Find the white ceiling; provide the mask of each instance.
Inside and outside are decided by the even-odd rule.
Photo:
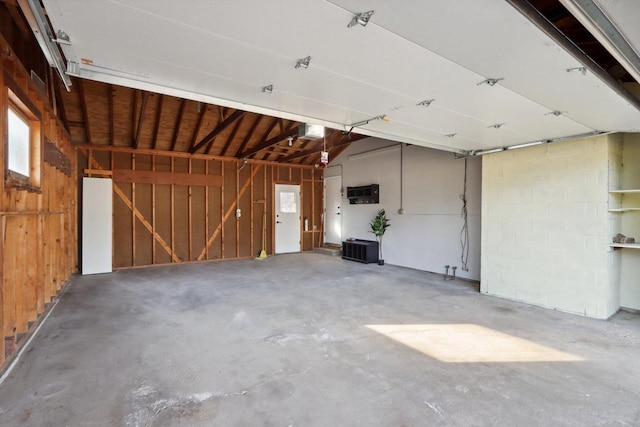
[[[582,65],[503,0],[406,0],[401,2],[384,0],[233,0],[219,1],[173,0],[43,0],[54,29],[67,32],[72,45],[63,47],[66,58],[80,65],[73,71],[79,76],[327,126],[349,130],[351,124],[385,114],[388,120],[375,120],[357,128],[358,133],[453,151],[477,150],[582,134],[594,131],[640,131],[640,112],[591,73],[566,72]],[[367,26],[346,27],[355,13],[376,10]],[[309,69],[295,69],[296,61],[312,55]],[[488,78],[504,78],[493,87],[479,83]],[[427,99],[436,99],[429,107],[415,105]],[[273,94],[262,93],[265,85],[273,85]],[[497,129],[490,126],[505,123]]]

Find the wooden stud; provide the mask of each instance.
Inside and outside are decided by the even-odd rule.
[[[170,148],[170,151],[175,151],[176,146],[180,129],[183,119],[186,104],[186,100],[182,99],[180,105],[179,113],[178,113],[174,127],[174,132]]]
[[[192,152],[195,145],[201,129],[206,114],[208,110],[206,103],[205,105],[200,107],[201,109],[197,124],[196,125],[188,151]]]
[[[80,99],[81,109],[85,128],[86,134],[86,143],[92,143],[91,131],[88,111],[86,97],[85,98],[84,82],[81,78],[77,80],[78,86],[78,92]]]
[[[250,184],[251,177],[243,186],[239,192],[238,196],[225,213],[224,210],[224,206],[222,203],[223,209],[223,215],[221,223],[214,231],[207,241],[205,248],[203,248],[197,259],[199,261],[203,260],[204,256],[206,253],[206,246],[208,246],[213,242],[220,232],[224,232],[223,227],[224,227],[224,223],[235,210],[237,205],[235,201],[239,200],[246,191]],[[251,172],[251,176],[254,176],[261,167],[257,167]]]
[[[132,265],[136,265],[136,219],[136,215],[135,213],[137,209],[136,206],[136,182],[131,183],[131,202],[132,206],[131,210],[132,220]],[[132,170],[135,170],[135,154],[131,154],[131,164]]]
[[[137,121],[137,127],[134,140],[134,148],[139,148],[140,140],[145,112],[147,104],[149,93],[143,90],[142,94],[142,98],[140,110],[139,115]]]
[[[209,234],[209,224],[210,220],[209,215],[209,186],[205,186],[204,192],[205,202],[205,224],[204,229],[205,233],[204,237],[205,242]],[[209,176],[209,161],[205,159],[205,174]],[[209,260],[209,245],[206,248],[206,254],[205,259]]]
[[[171,241],[171,253],[175,255],[175,185],[171,183],[170,192],[170,219]],[[170,163],[171,172],[174,172],[175,170],[174,158],[172,156]],[[179,263],[179,260],[174,261]]]
[[[187,188],[188,194],[188,216],[187,220],[188,226],[188,260],[191,261],[192,259],[193,234],[192,213],[192,187],[190,184]],[[191,157],[188,161],[188,171],[191,176],[192,170],[192,160]]]
[[[151,147],[154,151],[157,147],[158,135],[161,122],[162,111],[164,99],[164,95],[160,94],[157,96],[159,97],[158,104],[155,121],[153,134],[152,145]]]
[[[115,145],[115,131],[114,108],[114,96],[115,89],[114,91],[113,85],[110,84],[106,86],[108,91],[107,95],[108,99],[109,121],[109,142],[111,146]]]
[[[156,233],[156,185],[151,183],[151,198],[152,208],[151,206],[152,212],[152,233],[155,237]],[[152,264],[156,264],[156,244],[155,239],[152,243]],[[155,160],[155,156],[151,156],[152,163],[151,167],[153,172],[155,172],[155,168],[156,164]],[[161,100],[160,102],[160,108],[161,106]]]

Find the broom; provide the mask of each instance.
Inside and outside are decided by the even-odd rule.
[[[265,251],[266,243],[266,204],[265,204],[263,213],[262,228],[262,249],[258,258],[259,259],[263,259],[267,258],[266,249]]]

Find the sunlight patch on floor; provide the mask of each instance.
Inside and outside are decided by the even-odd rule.
[[[578,361],[585,360],[578,356],[485,327],[473,324],[415,324],[411,325],[399,324],[397,325],[365,325],[366,327],[395,341],[443,362],[452,363],[523,362],[557,362]]]

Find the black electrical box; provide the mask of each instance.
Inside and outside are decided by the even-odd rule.
[[[347,197],[350,204],[375,204],[379,203],[379,184],[372,184],[370,185],[354,187],[347,187]]]

